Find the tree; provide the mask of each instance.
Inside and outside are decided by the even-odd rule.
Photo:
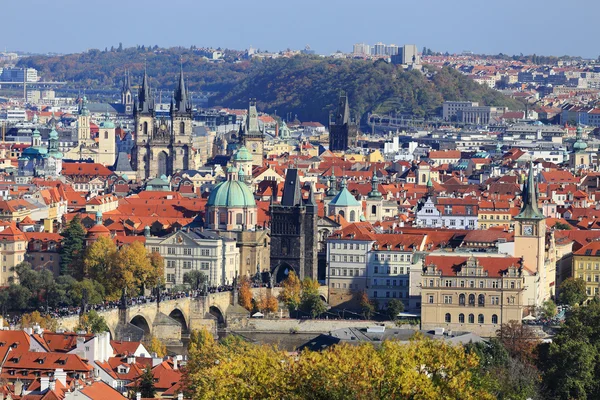
[[[139,380],[138,387],[142,398],[154,398],[156,394],[156,390],[154,384],[154,377],[150,366],[147,366],[144,372]]]
[[[31,299],[32,295],[31,291],[24,286],[16,284],[10,284],[8,288],[9,306],[11,310],[21,312],[29,308],[29,303]]]
[[[548,319],[552,319],[557,313],[557,307],[555,303],[550,299],[544,301],[541,307],[540,306],[538,312],[542,318]]]
[[[366,291],[362,291],[359,295],[359,301],[363,316],[367,320],[371,318],[371,317],[375,311],[375,308],[372,302],[368,297]]]
[[[269,294],[266,298],[266,305],[265,309],[270,312],[272,313],[276,313],[279,309],[279,304],[277,298]]]
[[[200,290],[208,280],[206,275],[200,271],[196,270],[191,270],[193,271],[186,272],[183,277],[183,282],[189,284],[192,290]]]
[[[165,344],[160,341],[156,336],[152,335],[147,342],[146,347],[150,354],[155,353],[156,353],[157,357],[165,357],[167,354],[167,349]]]
[[[164,285],[164,275],[165,277],[164,268],[164,258],[157,252],[151,252],[149,256],[150,264],[151,268],[151,272],[148,276],[145,285],[148,287],[159,287]]]
[[[244,308],[249,311],[253,310],[252,297],[252,293],[250,289],[250,282],[247,277],[243,277],[240,282],[239,295],[239,304]]]
[[[83,260],[83,269],[81,272],[72,274],[78,279],[89,278],[101,282],[105,285],[112,280],[111,273],[111,264],[114,260],[114,256],[117,251],[117,247],[112,239],[107,237],[100,237],[86,248]]]
[[[58,326],[57,322],[53,318],[48,315],[42,316],[39,311],[35,311],[28,314],[23,314],[21,320],[21,327],[32,327],[35,325],[39,325],[43,329],[49,330],[53,332],[57,330]]]
[[[586,289],[586,285],[584,280],[579,278],[569,278],[563,281],[559,287],[559,303],[574,306],[580,304],[587,299]]]
[[[80,281],[74,281],[69,283],[69,296],[71,301],[71,305],[76,306],[80,306],[82,303],[84,292],[87,294],[87,304],[92,305],[99,304],[103,302],[105,298],[105,289],[103,285],[96,281],[87,278]]]
[[[392,300],[388,302],[387,311],[388,316],[391,320],[395,320],[398,318],[398,314],[404,311],[404,302],[398,299],[392,299]]]
[[[68,224],[66,229],[61,234],[62,237],[60,253],[61,257],[60,267],[62,275],[67,275],[70,271],[73,263],[80,258],[84,243],[86,233],[79,216],[75,215],[73,219]]]
[[[559,230],[571,230],[573,229],[572,226],[567,223],[563,223],[559,221],[557,221],[553,226],[554,229]]]
[[[509,353],[510,356],[526,364],[534,364],[535,357],[534,352],[535,348],[540,342],[539,338],[531,326],[523,324],[521,321],[512,320],[507,323],[501,325],[496,334],[499,340]]]
[[[112,298],[118,298],[124,289],[129,295],[134,296],[139,292],[140,288],[146,284],[156,286],[156,283],[160,281],[159,272],[152,264],[144,246],[141,242],[136,241],[128,245],[121,247],[115,254],[111,263],[111,275],[114,284],[109,287],[105,287],[108,296]]]
[[[295,271],[291,270],[288,275],[286,279],[282,282],[282,289],[279,295],[279,300],[286,305],[290,313],[297,310],[300,305],[301,301],[302,289],[302,284],[300,280],[296,275]]]
[[[312,318],[316,318],[327,310],[325,303],[321,300],[319,292],[319,285],[318,281],[313,280],[307,276],[302,282],[302,293],[301,297],[300,310],[310,315]]]
[[[91,310],[79,318],[79,323],[76,328],[76,331],[85,331],[88,333],[94,333],[108,332],[109,328],[104,317],[100,316],[95,310]]]

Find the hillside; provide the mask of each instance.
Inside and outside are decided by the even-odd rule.
[[[73,82],[71,86],[82,88],[119,88],[125,69],[130,70],[135,82],[139,81],[145,65],[153,87],[165,90],[174,90],[181,58],[190,90],[212,92],[212,104],[238,108],[245,107],[249,98],[256,98],[260,110],[284,115],[289,112],[303,120],[327,121],[329,113],[334,111],[339,93],[343,90],[349,94],[353,114],[362,118],[369,112],[386,113],[392,111],[418,117],[439,115],[442,102],[446,100],[472,100],[487,105],[501,105],[516,109],[523,107],[517,100],[510,99],[493,90],[478,84],[450,68],[436,69],[428,68],[428,77],[417,71],[406,71],[382,61],[347,60],[311,56],[234,62],[232,55],[227,62],[217,64],[205,61],[197,51],[180,48],[150,50],[132,48],[121,51],[106,51],[92,50],[85,53],[54,57],[35,56],[21,60],[20,64],[41,70],[43,78]]]

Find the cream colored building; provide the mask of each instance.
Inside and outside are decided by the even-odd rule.
[[[3,222],[0,226],[0,252],[1,256],[0,283],[1,286],[8,286],[10,277],[16,278],[16,273],[11,269],[25,260],[25,255],[27,248],[27,240],[23,232],[13,223],[7,224]]]

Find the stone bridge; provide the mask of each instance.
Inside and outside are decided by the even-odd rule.
[[[234,292],[219,292],[209,294],[208,296],[195,298],[186,297],[162,301],[157,306],[156,302],[132,305],[125,310],[115,309],[98,312],[106,321],[110,331],[111,337],[117,340],[141,340],[151,334],[167,344],[176,345],[181,343],[182,335],[185,337],[191,330],[206,328],[216,333],[220,329],[226,329],[228,318],[237,318],[249,315],[246,310],[234,303]],[[57,319],[59,328],[69,331],[73,331],[79,322],[79,316],[70,316]],[[270,292],[272,296],[277,296],[282,288],[252,288],[253,297],[257,298],[261,293],[265,295]],[[327,286],[320,286],[320,293],[323,300],[327,300]]]

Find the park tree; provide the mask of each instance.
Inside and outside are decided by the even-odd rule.
[[[279,300],[286,305],[290,313],[296,311],[300,305],[301,301],[302,291],[302,283],[296,274],[294,270],[291,270],[288,275],[286,279],[282,282],[282,289],[279,295]]]
[[[84,242],[86,233],[79,216],[75,215],[61,234],[62,238],[60,252],[61,257],[60,266],[61,274],[64,275],[70,274],[72,266],[75,270],[77,268],[72,265],[80,260],[81,260],[82,253],[84,246]]]
[[[84,331],[88,333],[97,333],[108,332],[109,328],[104,317],[100,316],[95,310],[91,310],[80,317],[79,322],[76,328],[76,331]]]
[[[398,299],[393,299],[388,302],[387,309],[387,313],[388,317],[392,320],[394,320],[398,319],[398,314],[404,311],[404,302]]]
[[[563,281],[559,287],[559,303],[572,306],[578,305],[584,302],[587,298],[586,289],[586,285],[584,280],[579,278],[569,278]]]
[[[193,271],[186,272],[183,277],[183,282],[189,284],[192,290],[200,290],[207,283],[208,279],[206,275],[200,271],[196,270],[191,270]]]
[[[99,304],[103,302],[105,298],[105,289],[103,285],[96,281],[87,278],[80,281],[74,281],[69,284],[69,294],[72,306],[78,306],[82,304],[84,293],[86,293],[87,299],[87,304],[92,305]]]
[[[373,303],[366,292],[367,291],[363,291],[359,293],[359,303],[361,308],[362,314],[365,319],[370,319],[375,311],[375,307]]]
[[[249,311],[253,310],[252,293],[250,287],[250,281],[246,276],[241,279],[239,290],[239,304],[244,308]]]

